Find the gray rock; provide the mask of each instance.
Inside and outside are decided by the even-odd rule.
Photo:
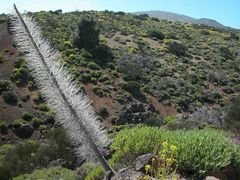
[[[155,120],[159,121],[158,115],[154,112],[157,111],[151,105],[142,103],[134,103],[129,106],[125,106],[123,109],[123,110],[119,116],[119,118],[114,122],[116,126],[117,125],[128,123],[136,124],[137,123],[144,123],[149,120],[151,120],[148,118],[152,117],[152,121],[155,116]],[[161,124],[163,122],[157,122],[157,124]],[[156,124],[155,121],[154,124]]]
[[[135,170],[145,172],[145,166],[150,163],[152,158],[153,158],[153,154],[146,154],[144,155],[143,155],[139,157],[135,160]]]
[[[208,176],[207,175],[206,180],[220,180],[220,179],[213,176]]]
[[[32,135],[34,131],[34,130],[31,126],[27,124],[23,124],[23,125],[17,128],[15,132],[18,137],[23,138],[30,138]]]
[[[112,180],[139,180],[143,179],[144,174],[142,172],[136,171],[135,171],[133,167],[130,167],[126,168],[119,170],[118,174],[117,172],[115,176],[110,179]]]

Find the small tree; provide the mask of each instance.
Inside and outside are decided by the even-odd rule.
[[[148,57],[137,54],[124,54],[118,59],[117,60],[117,66],[119,71],[125,75],[125,80],[137,80],[141,79],[146,72],[149,72],[154,70],[155,68],[150,58]]]
[[[99,42],[99,34],[100,32],[99,27],[97,22],[93,16],[85,15],[81,15],[80,20],[77,26],[77,31],[74,37],[73,42],[74,47],[81,48],[92,49],[98,46]]]
[[[178,56],[184,56],[186,53],[187,48],[181,43],[173,41],[174,42],[170,42],[168,46],[169,46],[168,49],[169,53],[174,54]]]

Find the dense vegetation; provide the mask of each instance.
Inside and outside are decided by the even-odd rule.
[[[230,168],[233,174],[240,171],[240,152],[239,145],[230,140],[235,133],[239,133],[240,124],[239,113],[240,103],[238,97],[240,93],[240,50],[239,31],[221,30],[203,26],[184,24],[151,18],[146,15],[136,15],[110,11],[98,12],[93,11],[64,13],[60,10],[57,11],[30,13],[41,27],[44,35],[61,53],[64,64],[74,76],[75,80],[79,83],[79,89],[85,90],[93,102],[103,124],[107,122],[109,134],[113,139],[108,158],[114,168],[119,169],[128,165],[138,156],[147,153],[153,153],[158,154],[164,142],[176,147],[176,152],[173,157],[177,164],[177,172],[187,176],[202,177],[213,172],[221,172]],[[22,113],[18,118],[11,121],[4,117],[0,117],[1,144],[0,149],[0,179],[8,179],[14,177],[18,179],[32,179],[43,178],[47,179],[62,178],[71,179],[78,176],[87,179],[103,179],[104,173],[102,168],[94,164],[77,160],[74,155],[73,148],[65,134],[54,122],[54,114],[45,103],[43,98],[38,91],[25,61],[20,54],[14,63],[11,77],[7,80],[0,80],[0,94],[5,104],[5,108],[13,107],[20,108]],[[7,49],[0,53],[0,64],[6,62],[6,58],[11,52]],[[7,21],[6,15],[0,15],[0,23]],[[172,107],[171,112],[164,117],[166,107]],[[129,125],[139,123],[146,124],[141,126]],[[158,101],[155,106],[149,99]],[[14,133],[18,138],[11,141]],[[223,131],[231,129],[231,134]],[[165,107],[159,110],[158,106]],[[124,126],[129,126],[120,131]]]
[[[106,66],[109,75],[114,75],[115,70],[123,73],[124,80],[133,80],[138,82],[144,91],[153,95],[160,101],[165,101],[175,106],[178,112],[192,112],[206,103],[214,105],[225,105],[234,97],[239,95],[239,45],[239,33],[198,26],[194,26],[187,24],[181,24],[177,22],[157,21],[156,19],[121,13],[106,12],[77,12],[62,14],[50,13],[42,12],[33,14],[37,21],[42,27],[45,35],[62,53],[66,64],[76,76],[79,81],[90,82],[96,83],[100,86],[97,82],[105,73],[101,74],[98,78],[91,75],[100,69],[95,63]],[[77,49],[72,46],[71,42],[75,42],[72,37],[77,28],[82,25],[82,19],[78,25],[79,18],[82,14],[91,19],[87,26],[94,26],[91,37],[92,42],[84,45],[85,40],[82,41],[81,49]],[[93,48],[98,45],[98,40],[97,36],[100,29],[100,45],[104,46],[96,51],[89,50],[89,45]],[[113,63],[107,63],[107,59],[112,55],[104,44],[110,46],[115,57]],[[114,76],[106,82],[109,85],[114,85],[118,89],[122,89],[120,84],[114,84],[116,77]],[[82,28],[82,36],[88,38],[84,34],[85,28],[89,33],[88,27]],[[83,71],[79,66],[88,67],[91,69]],[[116,92],[121,95],[124,92]],[[97,28],[96,25],[96,20],[98,20]]]
[[[149,153],[158,152],[163,142],[166,142],[172,145],[176,146],[176,151],[175,158],[177,162],[179,169],[186,172],[189,172],[195,175],[199,175],[206,174],[212,172],[217,172],[231,165],[235,171],[239,173],[240,167],[240,148],[229,140],[224,132],[206,128],[201,130],[186,130],[168,131],[170,130],[142,126],[138,126],[131,129],[129,128],[123,130],[118,133],[113,142],[112,147],[116,149],[116,153],[112,156],[114,161],[121,161],[125,160],[127,163],[127,158],[132,157],[137,157],[140,155]]]

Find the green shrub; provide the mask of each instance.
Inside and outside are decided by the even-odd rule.
[[[97,166],[97,167],[93,169],[89,172],[85,178],[85,180],[100,180],[105,179],[103,178],[107,175],[106,174],[102,167],[101,166]]]
[[[104,96],[104,92],[103,91],[100,87],[96,86],[94,86],[93,89],[93,91],[97,96],[102,97]]]
[[[27,121],[31,121],[33,117],[33,115],[32,114],[28,112],[24,112],[22,115],[22,118]]]
[[[105,75],[105,76],[100,77],[99,80],[100,82],[104,82],[110,80],[108,76]]]
[[[226,47],[220,47],[219,49],[221,56],[227,59],[232,59],[233,57],[233,55],[231,51]]]
[[[88,65],[89,68],[94,70],[98,70],[99,68],[99,67],[96,63],[92,62],[91,61]]]
[[[11,173],[10,169],[6,168],[8,167],[0,166],[0,179],[2,180],[6,180],[10,179],[11,175]]]
[[[153,30],[152,30],[148,32],[148,36],[151,38],[155,38],[159,40],[163,40],[165,38],[164,34],[159,31]]]
[[[49,111],[49,106],[48,108],[47,104],[40,104],[39,106],[38,104],[38,108],[41,112],[42,111],[46,112]]]
[[[91,174],[91,171],[95,171],[93,170],[97,168],[97,165],[93,163],[87,162],[86,162],[83,164],[76,170],[77,176],[81,177],[82,179],[86,179],[86,176],[89,174]]]
[[[49,112],[45,112],[44,114],[46,119],[46,123],[54,124],[54,113],[50,111]]]
[[[21,173],[28,172],[34,168],[34,162],[33,164],[35,157],[31,154],[34,154],[37,150],[39,148],[39,144],[37,142],[31,141],[26,141],[28,142],[23,142],[18,144],[13,148],[12,148],[5,154],[5,158],[1,161],[1,165],[2,167],[6,167],[11,173],[11,177],[12,177]]]
[[[178,42],[172,41],[174,42],[170,42],[168,45],[168,49],[169,53],[174,54],[178,56],[184,56],[186,53],[186,47],[182,44]]]
[[[6,103],[13,105],[16,105],[18,101],[17,96],[13,91],[4,91],[2,94],[2,96]]]
[[[11,85],[9,81],[5,80],[1,80],[0,83],[0,93],[1,95],[3,91],[9,91],[11,87]]]
[[[4,172],[10,172],[10,176],[6,179],[12,179],[12,177],[31,172],[37,168],[46,168],[49,164],[51,162],[60,158],[64,160],[70,166],[75,168],[76,164],[76,159],[74,155],[73,149],[70,143],[66,137],[64,130],[57,128],[53,128],[46,133],[45,140],[41,141],[32,141],[32,140],[20,142],[14,145],[5,145],[0,147],[0,172],[2,167],[5,167]],[[1,178],[1,173],[0,176]],[[57,174],[52,174],[55,175]],[[41,177],[44,178],[46,177]]]
[[[139,54],[123,54],[118,60],[117,58],[117,63],[118,71],[124,74],[124,79],[129,81],[132,80],[138,80],[142,78],[144,74],[150,71],[154,70],[154,66],[150,57],[141,55]]]
[[[233,130],[237,132],[240,132],[239,130],[240,126],[240,97],[238,97],[234,99],[233,100],[225,109],[226,111],[226,115],[224,119],[224,125],[225,127]]]
[[[6,22],[8,19],[7,15],[3,14],[0,14],[0,24]]]
[[[5,58],[3,54],[0,53],[0,63],[2,63],[4,58]]]
[[[42,120],[38,118],[34,118],[33,117],[32,122],[33,127],[37,129],[37,127],[38,129],[41,124],[42,124]]]
[[[125,157],[130,156],[134,156],[136,157],[143,154],[157,152],[162,142],[167,142],[172,145],[176,145],[177,149],[176,160],[179,168],[184,171],[193,171],[195,175],[199,175],[211,172],[216,172],[220,171],[229,165],[237,171],[239,171],[240,165],[240,147],[231,142],[222,131],[215,130],[211,129],[207,129],[197,130],[198,129],[190,130],[183,130],[171,131],[160,128],[149,127],[143,126],[138,126],[132,129],[128,128],[123,130],[118,133],[113,142],[112,147],[117,150],[113,157],[113,161],[117,162]]]
[[[109,115],[109,113],[106,107],[104,106],[99,109],[99,113],[101,117],[105,117]]]
[[[74,179],[76,175],[75,172],[65,168],[61,167],[52,167],[50,168],[43,169],[39,170],[36,170],[30,174],[27,174],[12,178],[14,179],[12,180],[26,180],[24,179],[33,180],[39,179],[50,180],[57,179],[72,180]]]
[[[8,128],[6,122],[0,121],[0,133],[5,134],[7,133]]]
[[[32,81],[28,81],[28,89],[31,91],[37,88],[36,84]]]
[[[10,78],[18,84],[16,85],[23,85],[27,83],[29,79],[29,70],[26,68],[28,67],[22,66],[19,68],[14,68],[12,77]]]
[[[30,99],[30,95],[26,95],[22,97],[22,101],[25,102],[26,102]]]
[[[14,128],[17,128],[22,126],[25,122],[25,121],[21,119],[16,119],[18,120],[14,120],[13,124],[12,124]]]
[[[0,162],[5,159],[6,154],[12,149],[14,148],[14,145],[10,144],[4,144],[0,146]]]
[[[83,73],[82,75],[81,73],[80,80],[80,81],[84,83],[88,83],[91,82],[91,75],[87,73]]]
[[[219,99],[222,97],[219,92],[207,90],[203,91],[201,96],[200,97],[200,101],[204,103],[208,103],[213,104],[218,102],[218,98]]]
[[[98,79],[101,77],[102,72],[100,71],[91,71],[91,77]]]
[[[141,94],[140,90],[140,86],[141,87],[139,83],[135,81],[131,81],[127,82],[127,83],[123,85],[123,89],[127,91],[132,94],[136,95]]]
[[[44,102],[42,95],[39,93],[37,93],[37,95],[33,97],[33,102],[36,104],[40,104]]]
[[[114,57],[114,56],[112,52],[111,48],[104,44],[100,44],[97,48],[96,47],[93,53],[95,58],[94,62],[95,61],[98,64],[104,66],[109,62],[113,62],[112,61]]]
[[[73,46],[71,41],[64,41],[64,45],[67,47],[71,47],[70,48]]]

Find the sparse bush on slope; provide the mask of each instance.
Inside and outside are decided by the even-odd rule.
[[[224,119],[224,124],[225,122],[224,126],[227,126],[225,127],[233,130],[237,132],[240,132],[239,127],[240,129],[240,97],[236,98],[235,98],[231,104],[227,107],[225,108],[226,110],[226,115]]]

